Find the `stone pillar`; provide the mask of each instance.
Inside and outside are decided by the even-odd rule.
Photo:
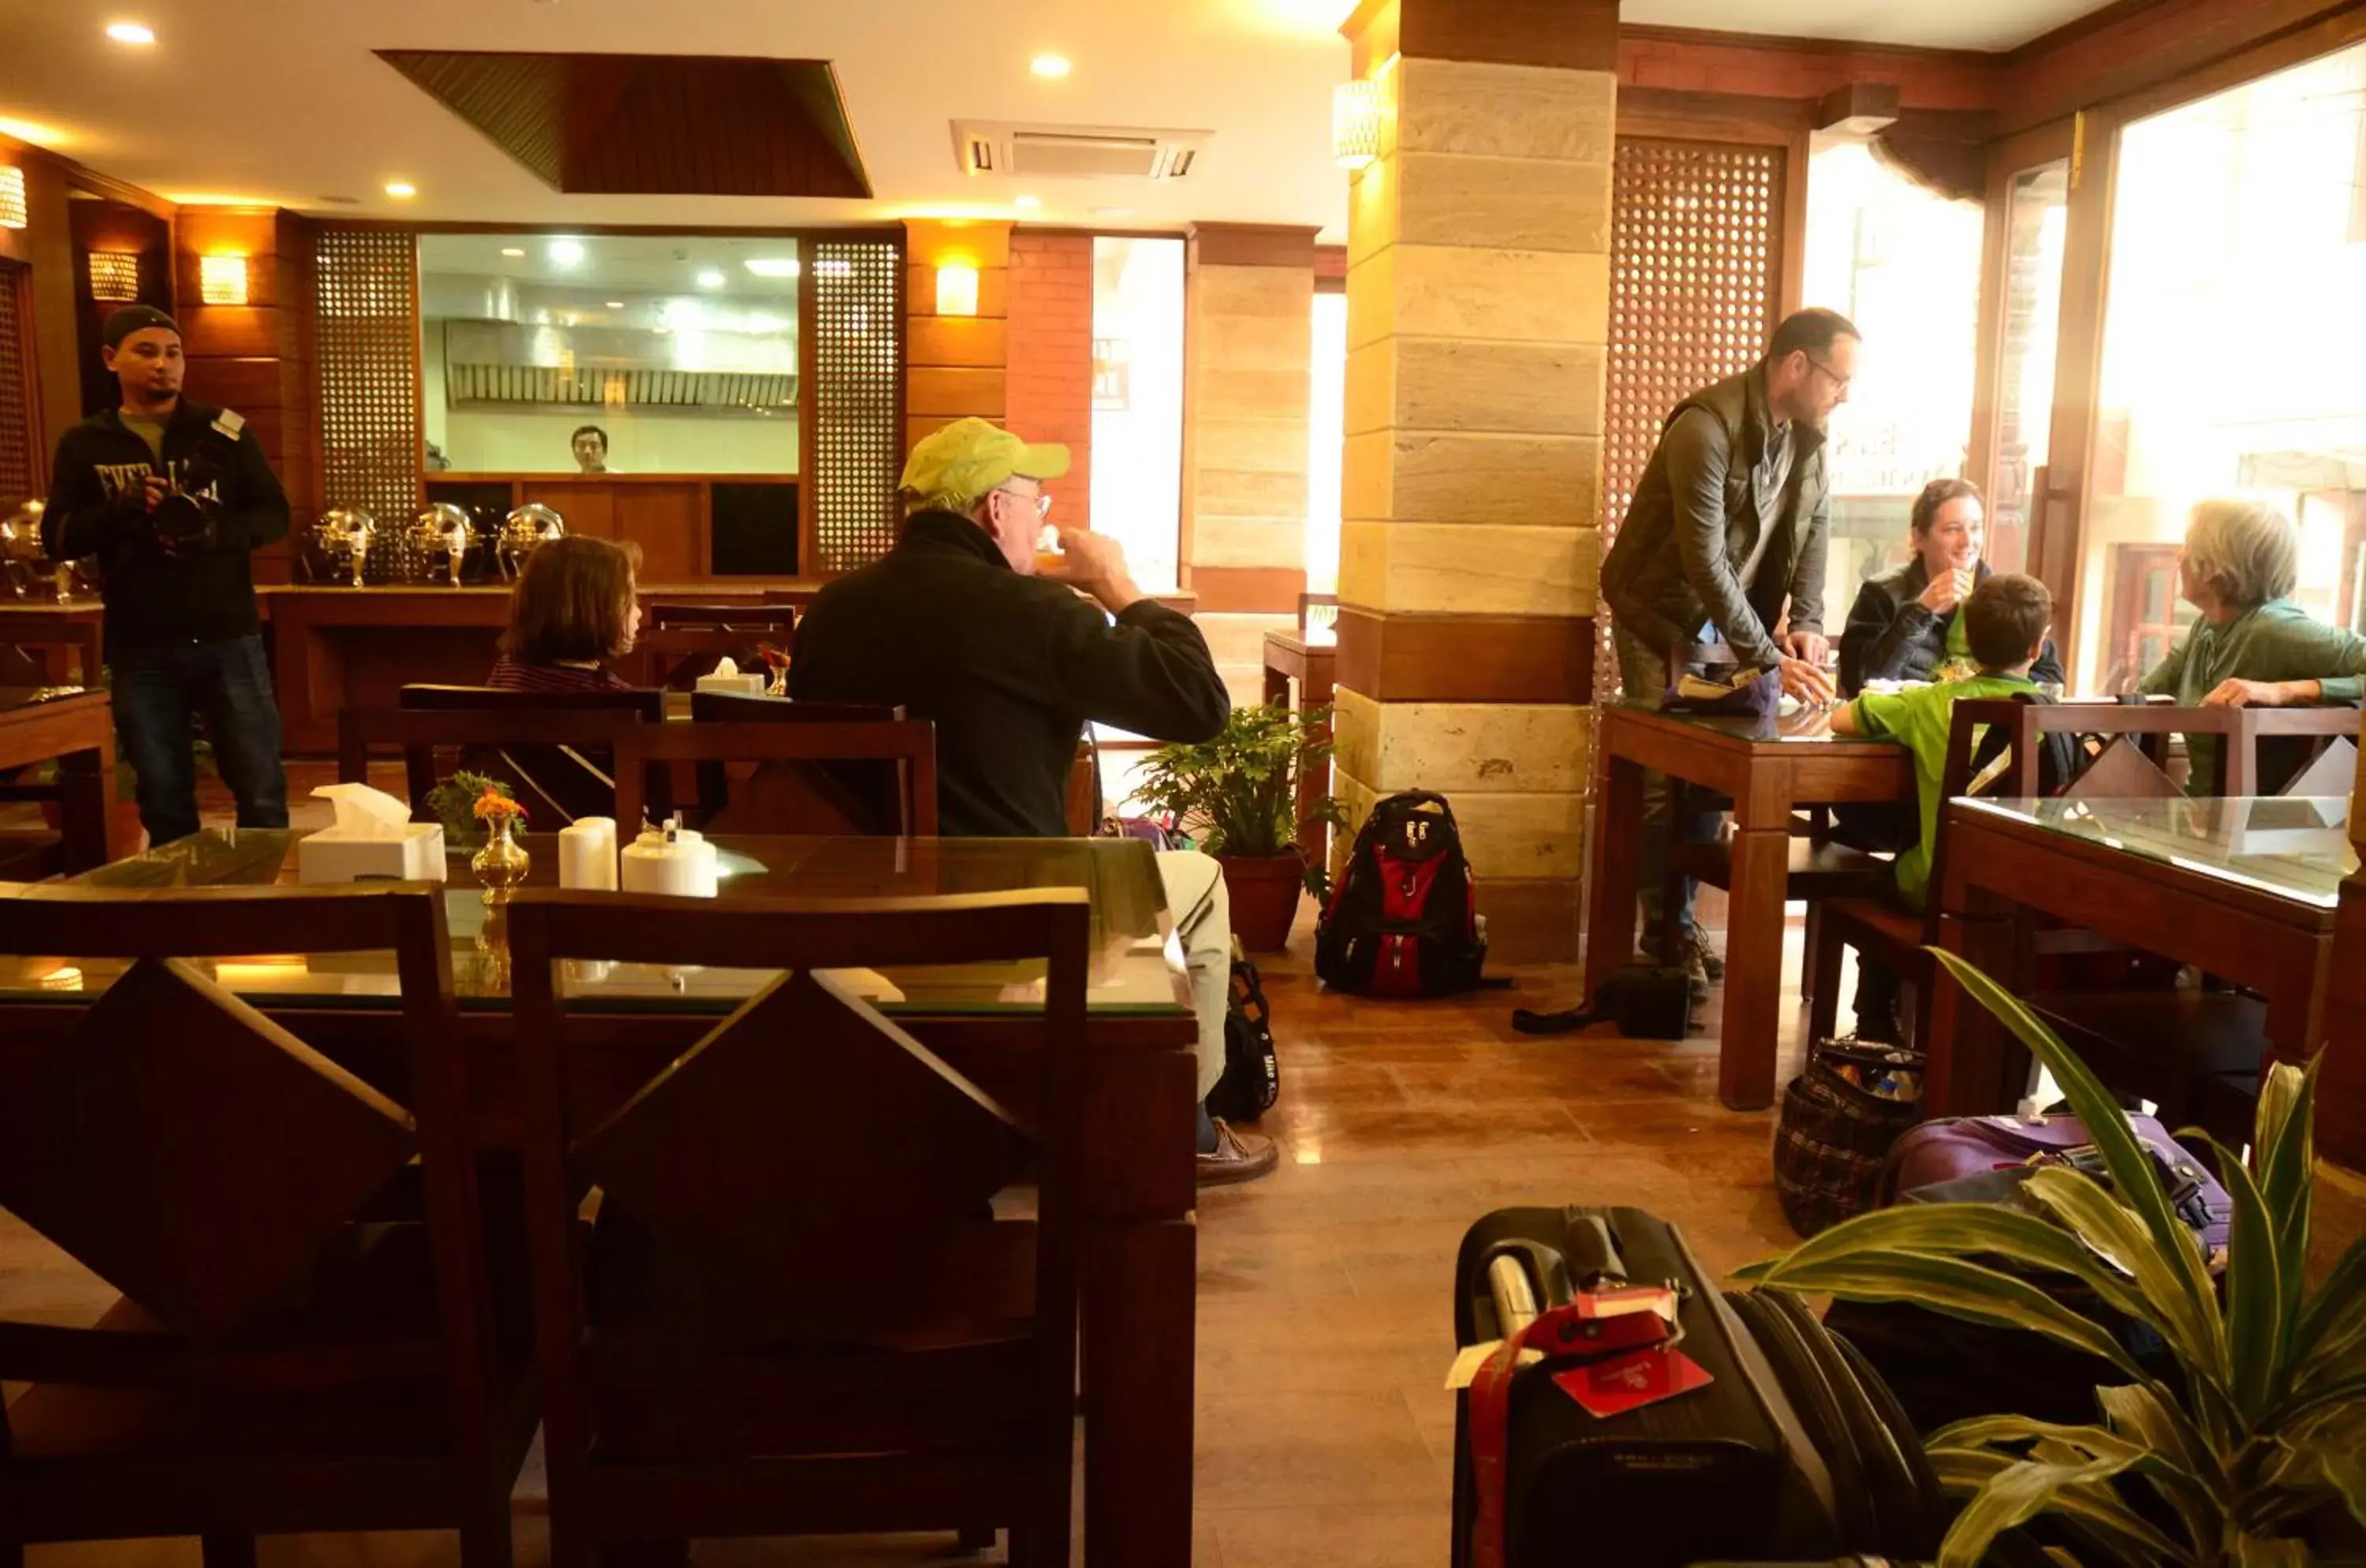
[[[1295,625],[1296,597],[1304,591],[1314,228],[1223,223],[1194,224],[1187,245],[1183,511],[1180,586],[1196,595],[1195,615],[1237,703],[1261,700],[1263,635]]]
[[[907,220],[906,448],[957,418],[975,415],[1000,423],[1006,417],[1008,350],[1007,333],[1010,224],[1005,220]],[[939,315],[937,306],[937,268],[949,263],[975,267],[979,275],[975,314]]]
[[[1617,0],[1365,0],[1345,26],[1359,76],[1384,84],[1380,157],[1354,176],[1349,224],[1335,786],[1354,819],[1379,795],[1415,787],[1448,793],[1477,874],[1495,954],[1511,962],[1575,957],[1585,837],[1608,302],[1609,192],[1615,116]]]

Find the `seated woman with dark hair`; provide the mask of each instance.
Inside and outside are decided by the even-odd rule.
[[[2292,521],[2271,507],[2238,500],[2205,500],[2193,506],[2179,561],[2181,596],[2199,611],[2199,619],[2141,681],[2144,694],[2171,695],[2180,705],[2292,705],[2316,703],[2358,703],[2366,687],[2366,637],[2315,619],[2289,597],[2297,582],[2299,534]],[[2276,794],[2305,762],[2309,743],[2298,737],[2260,741],[2259,791]],[[2218,739],[2208,736],[2187,737],[2192,789],[2208,794],[2218,782]]]
[[[501,640],[500,655],[485,683],[499,690],[557,692],[624,689],[627,684],[603,663],[632,649],[642,619],[637,587],[637,547],[595,537],[571,535],[540,544],[533,552],[513,592],[510,625]]]
[[[1840,640],[1841,690],[1848,694],[1861,692],[1869,680],[1940,680],[1952,664],[1973,668],[1959,606],[1992,571],[1983,558],[1984,514],[1979,490],[1967,479],[1941,478],[1927,484],[1913,502],[1910,521],[1914,558],[1903,566],[1869,580],[1861,588]],[[2036,683],[2060,682],[2063,679],[2050,638],[2030,674]]]

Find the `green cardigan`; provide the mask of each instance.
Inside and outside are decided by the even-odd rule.
[[[2143,680],[2144,693],[2170,694],[2180,705],[2196,705],[2222,682],[2233,678],[2261,682],[2318,680],[2324,702],[2356,702],[2366,695],[2366,637],[2315,618],[2289,598],[2269,600],[2225,625],[2197,622]],[[2193,779],[2203,794],[2217,781],[2219,764],[2217,738],[2196,736],[2187,738]]]

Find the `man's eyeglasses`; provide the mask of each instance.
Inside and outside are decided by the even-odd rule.
[[[998,486],[999,492],[1020,502],[1030,503],[1033,506],[1040,520],[1047,517],[1053,503],[1053,497],[1045,493],[1028,495]]]
[[[1831,378],[1841,390],[1845,391],[1849,387],[1852,378],[1836,372],[1829,366],[1802,351],[1803,355],[1809,365]]]

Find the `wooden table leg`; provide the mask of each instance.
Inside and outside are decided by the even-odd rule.
[[[1084,1562],[1091,1568],[1188,1568],[1191,1562],[1197,1227],[1189,1218],[1160,1224],[1095,1224],[1089,1232],[1082,1306],[1086,1429]]]
[[[2331,967],[2331,938],[2293,944],[2298,961],[2279,966],[2282,972],[2275,982],[2262,988],[2267,998],[2265,1024],[2267,1048],[2260,1067],[2262,1077],[2278,1062],[2302,1066],[2324,1040],[2327,995]]]
[[[2007,1084],[2008,1065],[2020,1057],[2009,1031],[1944,972],[1934,975],[1922,1114],[1927,1118],[1998,1113],[2012,1110],[2022,1092]],[[1941,947],[2010,983],[2017,945],[2014,921],[1992,897],[1974,890],[1964,909],[1943,909],[1939,923]]]
[[[107,829],[113,788],[114,749],[111,735],[96,746],[64,755],[59,759],[62,866],[70,875],[95,869],[108,863]]]
[[[1290,681],[1287,673],[1268,665],[1263,671],[1264,700],[1266,704],[1286,707],[1289,704]]]
[[[1719,1055],[1719,1100],[1730,1110],[1755,1111],[1772,1104],[1775,1091],[1777,1030],[1782,1000],[1783,942],[1788,859],[1787,820],[1775,827],[1738,825],[1731,840],[1729,906]]]
[[[1644,769],[1637,763],[1612,753],[1607,759],[1606,786],[1594,826],[1594,841],[1586,923],[1585,993],[1590,999],[1601,985],[1631,959],[1636,942],[1638,886],[1640,874]]]

